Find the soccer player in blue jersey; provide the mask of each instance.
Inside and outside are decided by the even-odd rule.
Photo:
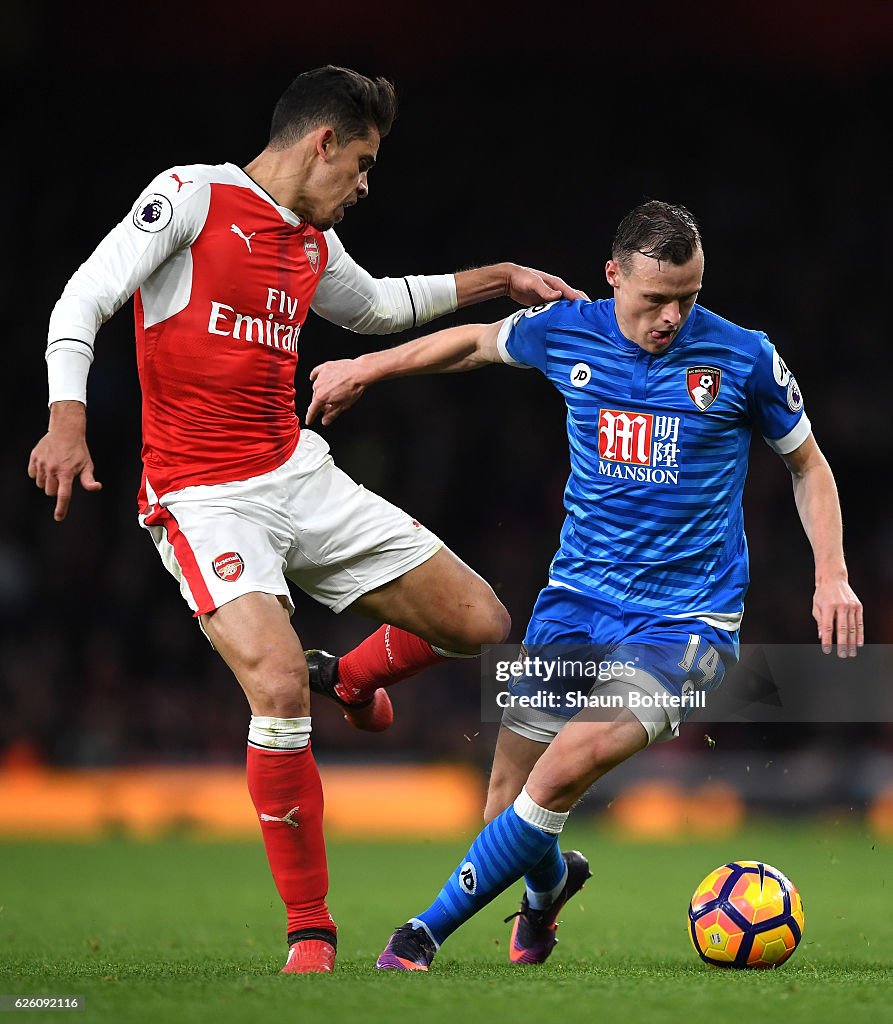
[[[686,208],[652,200],[628,213],[618,228],[605,273],[614,298],[597,301],[560,301],[522,311],[497,324],[460,326],[381,352],[322,365],[314,370],[314,397],[308,416],[329,423],[376,381],[409,374],[470,370],[492,362],[539,369],[561,393],[567,403],[571,473],[565,492],[566,519],[547,585],[538,597],[524,641],[529,652],[550,645],[588,645],[596,657],[627,668],[608,685],[613,693],[679,697],[693,688],[713,690],[737,656],[738,633],[749,576],[741,503],[751,432],[755,428],[784,461],[792,475],[795,502],[816,561],[813,612],[823,650],[853,657],[864,641],[862,607],[847,580],[838,496],[831,471],[814,438],[796,379],[763,333],[738,327],[697,304],[705,264],[698,225]],[[676,736],[686,709],[656,700],[658,707],[636,710],[630,698],[610,721],[596,721],[585,712],[570,720],[537,711],[506,708],[497,743],[485,814],[487,824],[433,903],[394,933],[377,963],[378,968],[427,970],[439,946],[460,925],[523,874],[528,885],[511,936],[510,959],[516,964],[543,963],[555,945],[558,913],[589,876],[587,859],[575,851],[561,853],[558,839],[572,806],[599,777],[650,743]]]

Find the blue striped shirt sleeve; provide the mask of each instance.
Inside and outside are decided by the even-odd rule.
[[[517,366],[537,368],[545,374],[547,359],[547,332],[557,308],[568,305],[566,302],[554,302],[535,306],[520,310],[505,321],[499,335],[498,346],[503,361]]]
[[[769,445],[780,454],[787,454],[800,446],[809,434],[811,425],[804,411],[804,400],[796,379],[771,342],[763,334],[760,348],[752,371],[746,385],[752,421]]]

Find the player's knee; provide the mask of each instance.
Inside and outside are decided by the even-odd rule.
[[[482,643],[499,644],[506,642],[511,631],[512,621],[508,611],[494,595],[494,606],[491,613],[490,638],[482,641]]]
[[[451,642],[452,649],[460,650],[464,653],[478,653],[482,645],[503,643],[508,637],[511,627],[511,619],[507,610],[494,594],[486,603],[470,605],[467,614],[456,630]]]
[[[254,714],[279,718],[303,717],[309,714],[309,681],[306,666],[302,665],[252,673],[250,679],[244,680],[240,679]]]
[[[534,801],[551,810],[567,811],[578,801],[595,782],[614,768],[641,746],[620,750],[617,743],[610,733],[600,729],[594,731],[588,743],[568,752],[566,757],[553,759],[546,764],[540,762],[533,771],[527,785],[528,792]]]
[[[529,780],[526,787],[529,795],[537,804],[552,811],[563,812],[569,811],[577,801],[581,798],[592,783],[591,779],[547,777],[549,776]]]

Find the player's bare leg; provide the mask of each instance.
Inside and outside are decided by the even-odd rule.
[[[503,642],[511,626],[509,615],[487,583],[448,549],[442,548],[428,560],[386,584],[363,595],[350,605],[351,610],[387,623],[341,659],[319,651],[308,652],[311,689],[338,701],[345,708],[345,717],[359,728],[378,732],[390,725],[394,714],[384,689],[450,657],[472,657],[478,655],[482,644]]]
[[[288,609],[277,596],[261,593],[248,593],[222,606],[214,612],[200,617],[204,631],[236,677],[244,691],[253,715],[287,718],[301,717],[309,714],[310,703],[306,664],[300,641],[290,622]]]
[[[525,785],[528,795],[539,805],[555,812],[567,812],[599,778],[640,750],[647,746],[648,738],[645,728],[629,710],[623,708],[614,721],[607,722],[586,720],[586,712],[571,720],[561,731],[535,765]]]
[[[447,548],[443,547],[427,561],[388,583],[364,595],[351,605],[351,610],[386,622],[417,635],[431,645],[460,654],[478,655],[482,644],[497,644],[505,641],[511,626],[510,617],[488,583]]]
[[[491,771],[483,820],[488,824],[514,802],[528,778],[535,764],[548,748],[548,744],[537,742],[522,736],[502,725],[499,731]]]
[[[319,775],[310,747],[309,689],[307,667],[301,646],[281,599],[266,593],[248,593],[202,617],[202,626],[243,687],[252,712],[247,759],[248,788],[259,818],[271,872],[287,911],[289,956],[283,973],[315,973],[333,970],[336,944],[335,927],[327,907],[328,874],[322,824],[323,797]]]

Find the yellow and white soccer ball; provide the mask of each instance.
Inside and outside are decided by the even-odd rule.
[[[696,889],[689,906],[689,934],[696,951],[704,962],[713,966],[732,968],[772,968],[780,966],[790,957],[801,940],[805,925],[803,905],[799,892],[785,875],[770,865],[757,861],[737,861],[728,863],[712,871]]]

